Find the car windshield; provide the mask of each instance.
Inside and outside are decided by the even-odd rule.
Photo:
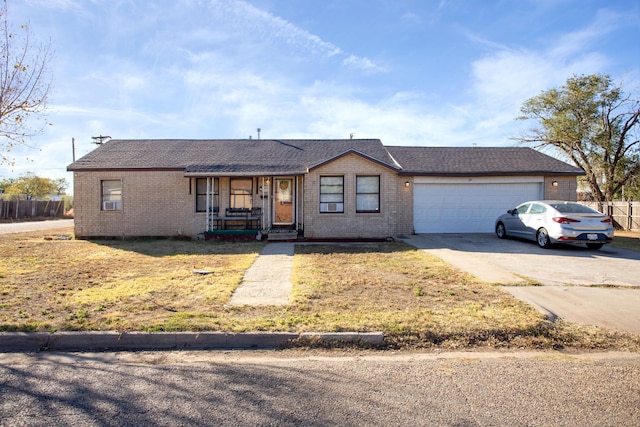
[[[580,204],[574,203],[558,203],[554,204],[549,204],[560,213],[575,213],[596,214],[600,214],[600,212],[594,210],[586,206]]]

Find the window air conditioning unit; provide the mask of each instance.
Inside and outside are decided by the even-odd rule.
[[[113,201],[107,201],[103,202],[103,210],[108,211],[115,210],[119,210],[119,202]]]
[[[343,203],[320,203],[321,212],[343,212],[344,207]]]

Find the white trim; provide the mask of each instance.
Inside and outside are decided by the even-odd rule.
[[[297,180],[295,176],[282,176],[278,177],[273,177],[273,183],[272,187],[274,188],[273,195],[273,199],[271,204],[273,213],[273,220],[272,225],[292,225],[296,219],[297,209],[297,202],[296,182]],[[295,188],[290,188],[291,208],[291,222],[276,222],[276,204],[278,201],[276,195],[279,191],[278,187],[276,184],[277,181],[286,181],[290,182],[288,183]],[[295,198],[296,200],[292,200]]]
[[[206,181],[206,210],[205,208],[206,214],[206,228],[204,228],[208,231],[211,231],[213,227],[212,226],[212,220],[210,216],[211,215],[210,208],[210,182],[211,178],[207,176]],[[197,205],[197,180],[196,178],[195,183],[196,203]]]
[[[544,183],[544,176],[501,176],[479,177],[426,177],[416,176],[414,179],[414,184],[481,184],[504,183]]]

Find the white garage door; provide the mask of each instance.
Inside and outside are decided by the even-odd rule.
[[[440,180],[434,179],[416,178],[414,192],[414,228],[416,233],[478,233],[493,232],[495,219],[508,210],[525,201],[542,199],[542,178],[518,179],[514,182],[498,178],[493,182],[489,179],[444,179]]]

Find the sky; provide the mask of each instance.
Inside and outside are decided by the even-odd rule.
[[[7,0],[10,26],[28,25],[31,40],[51,44],[54,54],[49,66],[52,77],[44,130],[26,141],[28,146],[12,150],[15,166],[0,165],[0,180],[31,173],[52,179],[65,178],[71,183],[73,175],[65,170],[73,160],[72,137],[77,159],[96,148],[92,137],[105,134],[115,139],[241,139],[259,136],[264,139],[321,139],[378,138],[386,145],[435,146],[514,146],[518,135],[531,124],[515,120],[524,101],[548,89],[561,86],[571,76],[606,72],[629,92],[640,93],[640,0],[142,0]]]

